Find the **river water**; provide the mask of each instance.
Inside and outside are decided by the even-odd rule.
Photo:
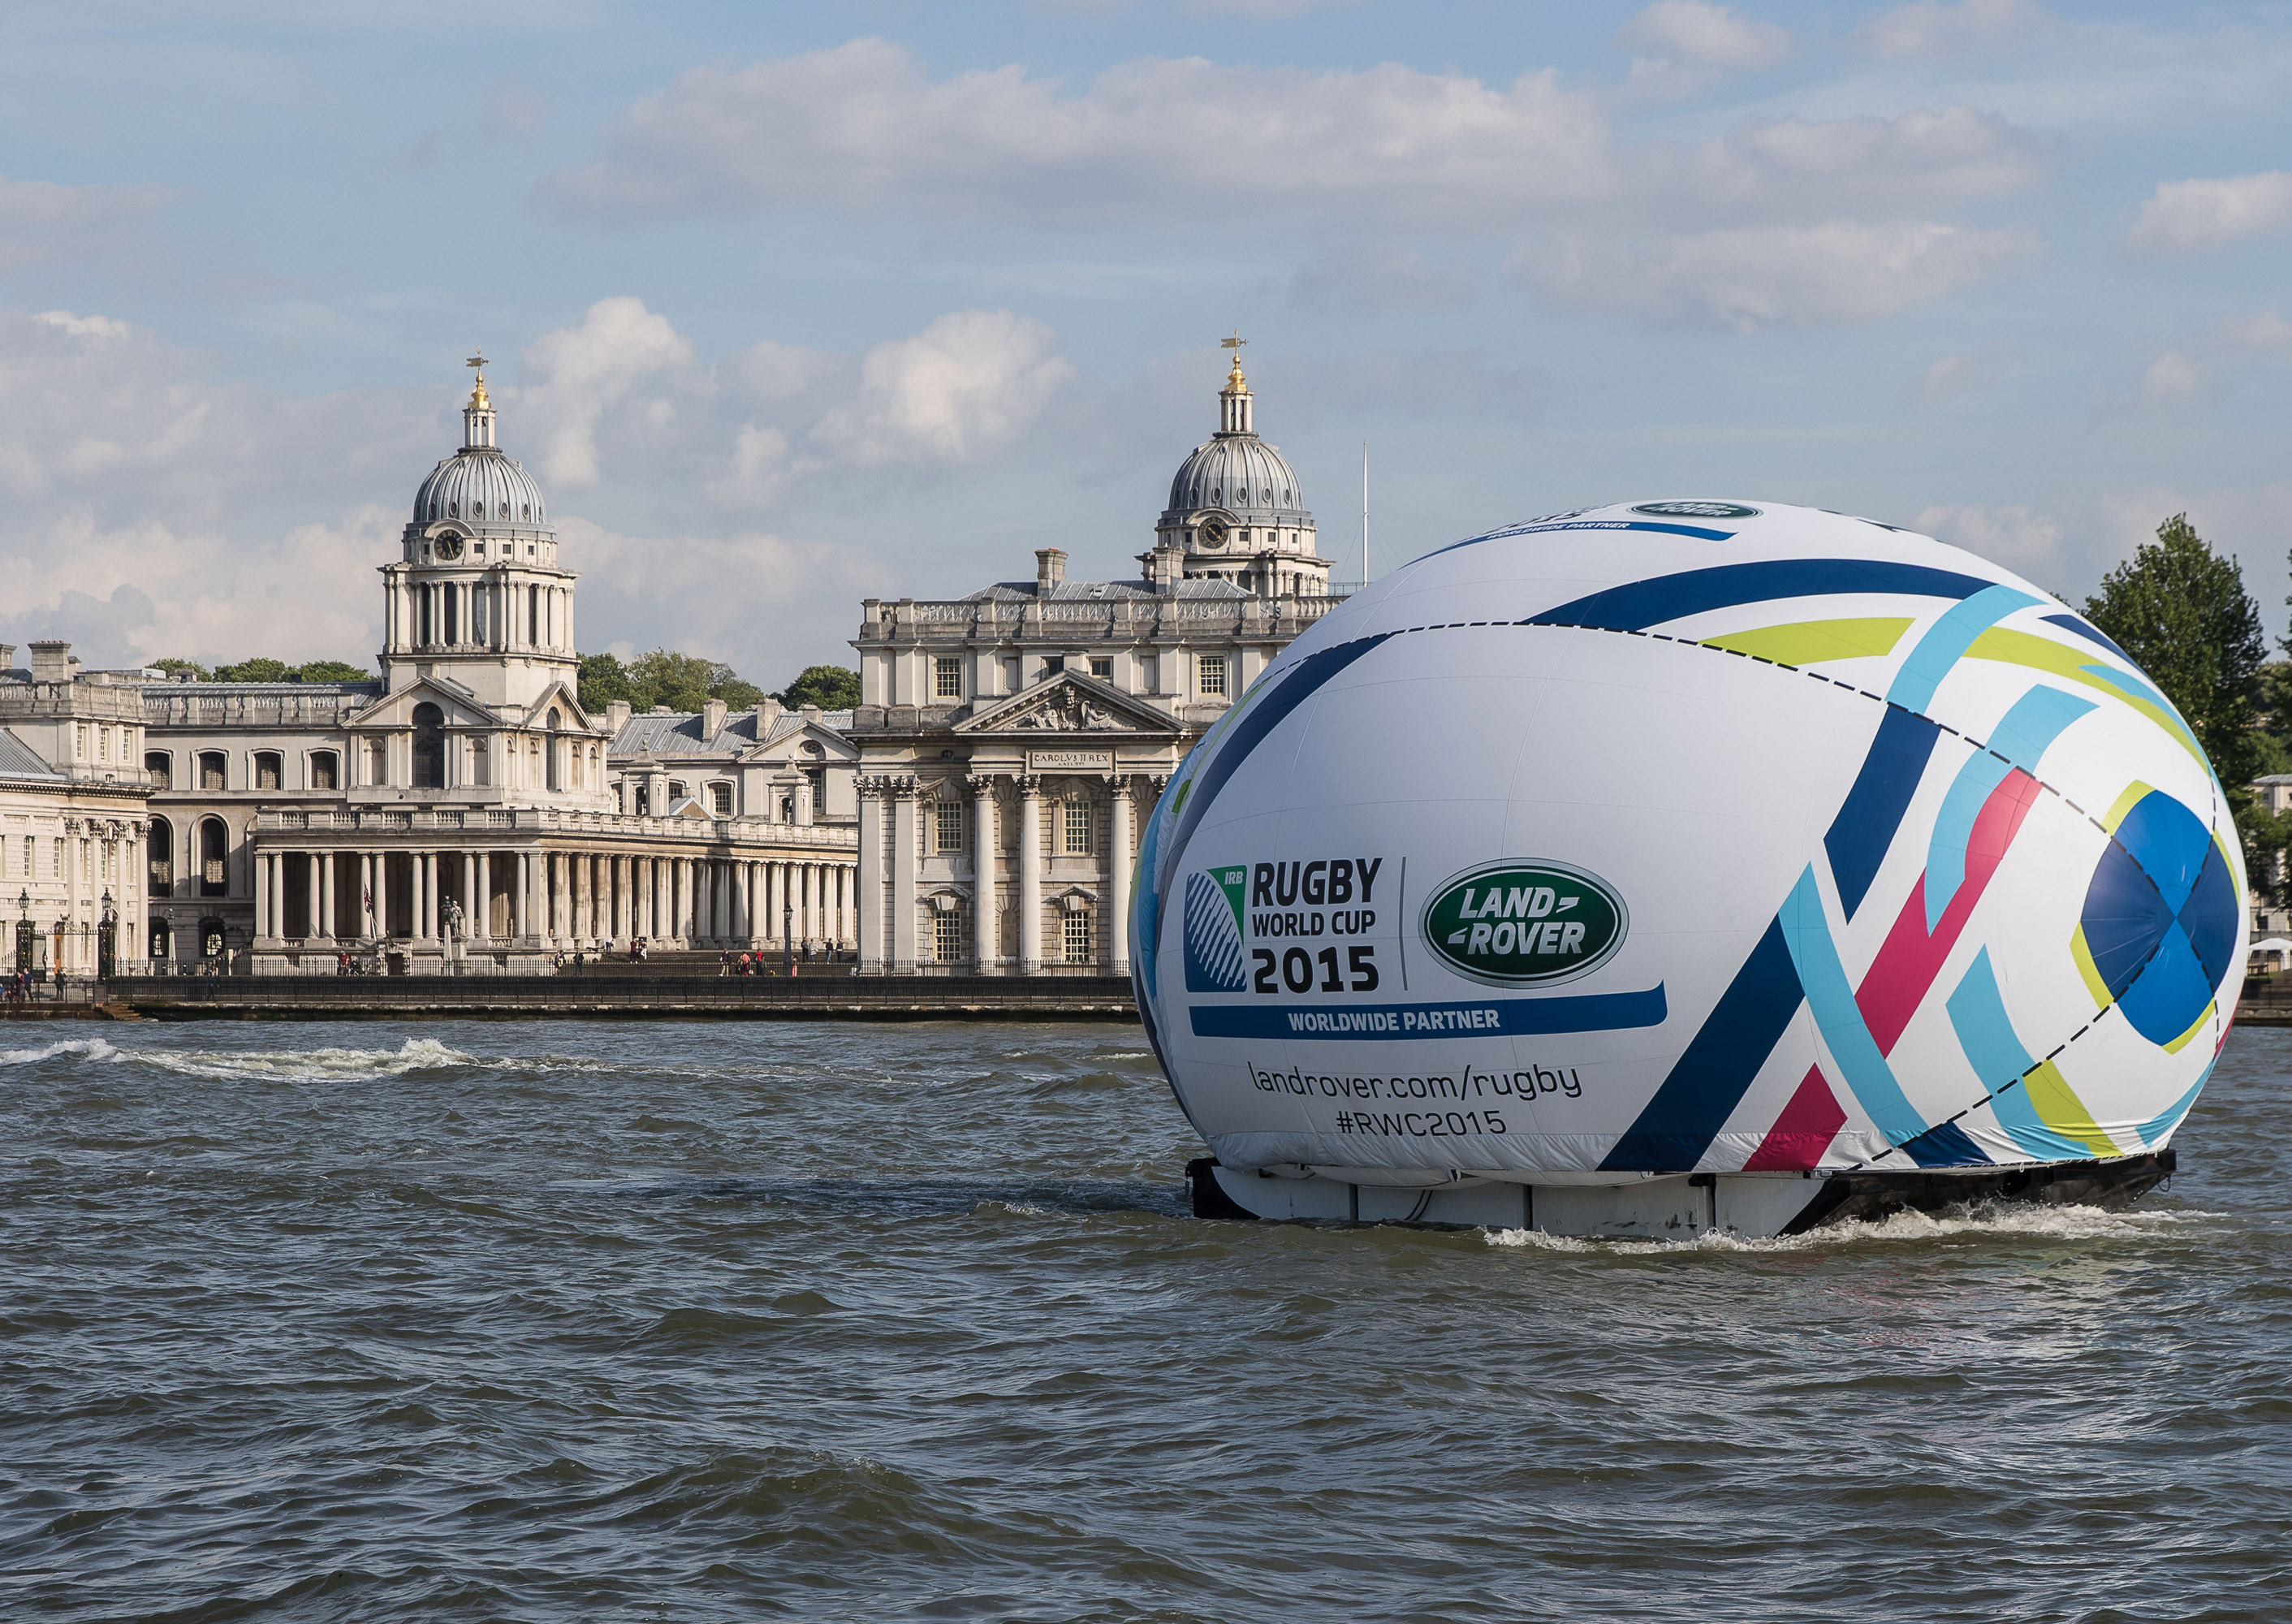
[[[1184,1216],[1179,1174],[1194,1144],[1134,1027],[545,1023],[1,1027],[0,1616],[12,1620],[2253,1620],[2292,1619],[2292,1179],[2284,1129],[2292,1031],[2241,1030],[2180,1139],[2183,1175],[2134,1212],[2014,1210],[1748,1245],[1615,1246],[1496,1234],[1205,1223]]]

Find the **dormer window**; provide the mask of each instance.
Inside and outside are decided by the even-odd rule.
[[[522,515],[525,520],[530,521],[532,514],[531,505],[528,504],[523,505]]]
[[[458,499],[448,502],[448,517],[458,517]]]

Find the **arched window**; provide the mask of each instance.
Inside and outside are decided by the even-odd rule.
[[[282,765],[280,754],[263,750],[254,755],[255,788],[259,790],[278,790],[281,788]]]
[[[424,702],[416,706],[413,714],[413,787],[418,788],[442,788],[444,785],[444,739],[442,711],[435,703]]]
[[[151,751],[145,754],[145,764],[147,775],[153,788],[166,789],[172,787],[171,755],[165,751]]]
[[[546,788],[556,792],[563,788],[563,776],[561,766],[561,742],[555,736],[561,729],[561,720],[560,713],[553,707],[547,714],[546,725],[550,737],[546,742]]]
[[[218,751],[201,752],[198,756],[198,788],[204,791],[221,791],[226,788],[226,758],[224,753]]]
[[[221,819],[208,818],[199,824],[199,894],[203,897],[223,897],[229,894],[227,868],[229,836],[227,827]]]
[[[332,750],[313,751],[310,758],[309,770],[311,788],[333,790],[339,788],[338,755]]]
[[[149,826],[147,843],[148,864],[148,894],[163,898],[172,893],[173,879],[173,834],[171,823],[165,819],[154,817]]]

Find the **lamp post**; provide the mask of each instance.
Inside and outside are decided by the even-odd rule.
[[[117,975],[117,909],[111,893],[107,886],[101,897],[101,921],[98,941],[98,978],[107,982]]]
[[[35,932],[28,914],[30,900],[28,888],[20,893],[20,919],[15,933],[15,969],[28,975],[33,966]]]
[[[792,932],[793,905],[790,886],[784,881],[781,886],[783,893],[783,977],[792,976],[794,961]]]

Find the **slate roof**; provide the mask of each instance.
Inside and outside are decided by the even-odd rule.
[[[609,753],[619,757],[649,752],[658,759],[681,755],[708,755],[744,752],[758,744],[756,735],[757,713],[754,709],[730,714],[714,738],[704,738],[701,714],[634,715],[611,742]],[[806,723],[800,712],[782,711],[763,743],[770,744],[801,732]],[[851,725],[851,710],[823,713],[820,724],[840,733]]]
[[[59,771],[9,730],[0,727],[0,778],[58,782],[68,781],[67,775]]]

